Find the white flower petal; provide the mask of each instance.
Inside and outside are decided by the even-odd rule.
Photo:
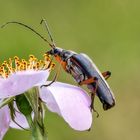
[[[7,131],[9,127],[11,117],[10,119],[10,115],[8,106],[6,106],[0,109],[0,140],[4,139],[3,138],[3,137]]]
[[[90,98],[86,92],[80,88],[75,86],[62,83],[58,82],[56,82],[51,85],[52,86],[46,87],[42,87],[40,90],[40,95],[43,101],[47,103],[46,104],[49,110],[53,112],[55,112],[64,118],[64,119],[73,129],[81,131],[86,130],[90,128],[92,123],[92,114],[90,110],[91,99]]]
[[[40,70],[41,71],[26,70],[28,71],[23,71],[14,73],[9,77],[6,79],[2,79],[1,77],[0,82],[0,98],[5,98],[21,94],[34,86],[37,86],[45,83],[49,75],[49,70],[44,70],[46,71]]]

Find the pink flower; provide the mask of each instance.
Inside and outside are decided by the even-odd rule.
[[[92,114],[90,110],[91,99],[90,98],[86,92],[82,89],[78,87],[64,83],[56,82],[49,86],[40,88],[41,85],[46,84],[46,80],[47,80],[50,73],[50,69],[40,69],[36,70],[32,69],[25,69],[27,70],[19,71],[10,74],[7,78],[1,77],[0,80],[0,99],[3,99],[15,96],[21,94],[34,87],[38,87],[39,88],[40,98],[44,101],[46,105],[49,110],[56,113],[64,119],[73,129],[81,131],[86,130],[87,130],[91,127],[92,121]],[[11,119],[8,106],[4,106],[4,107],[0,109],[0,140],[2,139],[4,135],[7,131],[9,127],[17,128],[21,128],[15,124]],[[28,124],[25,118],[21,113],[17,112],[16,113],[15,121],[24,128],[28,128]]]
[[[1,109],[0,110],[0,140],[2,140],[3,137],[7,131],[9,127],[10,121],[10,117],[9,110],[7,106],[6,106]]]
[[[11,120],[10,111],[7,105],[5,106],[4,107],[0,109],[0,140],[4,139],[3,138],[3,137],[9,128],[9,126],[13,128],[20,129],[22,128],[20,127]],[[27,122],[25,117],[20,113],[17,111],[15,115],[16,116],[15,118],[15,122],[19,124],[23,124],[21,126],[24,128],[29,128],[29,126]]]

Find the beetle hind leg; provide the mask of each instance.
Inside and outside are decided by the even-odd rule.
[[[107,72],[103,72],[102,74],[106,81],[111,75],[111,72],[109,71],[105,71]]]
[[[91,113],[92,111],[96,112],[98,118],[99,116],[99,114],[94,107],[94,100],[96,93],[98,85],[98,78],[96,77],[93,77],[89,78],[85,80],[80,82],[79,85],[81,86],[82,85],[86,85],[93,84],[94,86],[94,88],[91,93],[91,103],[90,107],[91,109]]]
[[[94,107],[94,101],[97,90],[98,86],[98,82],[97,84],[98,79],[96,79],[93,84],[94,84],[94,89],[92,93],[91,91],[91,103],[90,108],[91,106],[91,111],[96,112],[98,118],[99,116],[99,114]]]
[[[96,77],[92,77],[90,78],[89,78],[83,81],[79,82],[79,84],[80,86],[89,84],[93,83],[97,81],[97,78]]]
[[[94,103],[95,93],[91,93],[91,106],[90,104],[91,111],[95,112],[97,115],[96,117],[98,118],[99,117],[99,113],[98,112],[94,107]]]

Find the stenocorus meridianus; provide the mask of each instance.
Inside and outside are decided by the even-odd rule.
[[[103,109],[106,110],[114,106],[115,104],[115,98],[107,82],[106,83],[106,79],[110,77],[111,73],[108,71],[101,73],[94,63],[86,54],[81,54],[83,53],[78,54],[75,52],[69,50],[65,50],[57,47],[56,46],[51,35],[47,24],[45,20],[42,20],[41,23],[44,22],[49,35],[52,43],[51,43],[45,38],[40,34],[37,32],[32,28],[22,23],[14,21],[9,22],[5,23],[2,27],[10,23],[15,23],[23,26],[26,27],[31,30],[38,35],[45,41],[47,42],[52,49],[51,50],[46,52],[46,54],[54,56],[55,58],[61,65],[66,72],[72,75],[72,76],[78,84],[78,85],[82,86],[83,85],[87,85],[87,87],[89,90],[91,94],[91,100],[92,98],[91,106],[91,110],[92,108],[95,112],[94,107],[94,99],[95,95],[97,95],[102,103],[103,105]],[[51,85],[56,79],[57,75],[56,75],[54,79],[49,85]],[[47,85],[42,85],[45,86],[49,86]]]

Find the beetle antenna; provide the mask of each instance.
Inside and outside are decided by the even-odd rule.
[[[23,23],[15,21],[9,21],[11,22],[7,22],[0,27],[3,28],[9,24],[17,24],[25,27],[32,31],[46,42],[48,43],[51,48],[54,48],[54,45],[52,44],[45,38],[39,33],[35,30],[29,26]]]
[[[40,24],[44,23],[47,30],[49,36],[54,47],[55,47],[55,43],[51,33],[48,25],[46,19],[42,19],[40,23]]]

